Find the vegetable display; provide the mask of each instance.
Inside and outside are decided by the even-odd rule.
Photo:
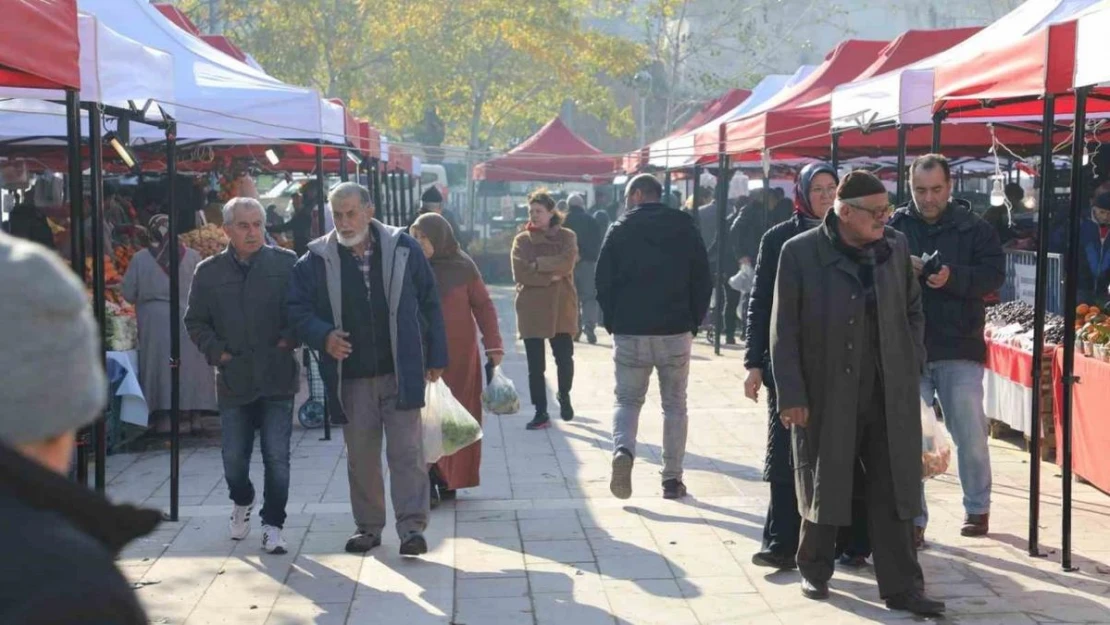
[[[181,242],[186,246],[198,252],[202,259],[210,257],[224,251],[229,243],[228,239],[222,228],[213,224],[207,224],[190,232],[181,235]]]

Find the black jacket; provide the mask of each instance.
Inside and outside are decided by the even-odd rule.
[[[736,258],[757,258],[762,237],[771,228],[790,219],[792,213],[779,207],[768,210],[762,201],[753,201],[742,208],[730,227],[730,238]]]
[[[580,261],[596,262],[600,252],[603,234],[599,223],[581,208],[573,206],[567,214],[564,225],[568,229],[574,232],[577,238],[579,257]]]
[[[160,512],[112,504],[96,493],[52,472],[0,443],[0,532],[8,538],[0,569],[0,623],[28,625],[81,624],[141,625],[148,622],[133,590],[113,561],[122,548],[135,539],[150,533],[160,521]]]
[[[38,243],[50,249],[54,249],[53,233],[50,228],[47,218],[40,209],[29,203],[23,203],[14,207],[9,216],[8,231],[10,235]]]
[[[911,254],[918,257],[939,250],[943,264],[950,268],[951,275],[946,285],[939,289],[930,288],[922,280],[923,302],[926,324],[925,339],[928,361],[965,360],[983,363],[986,359],[985,328],[985,297],[999,289],[1005,281],[1005,257],[997,233],[991,225],[973,213],[967,203],[961,200],[952,200],[936,224],[927,224],[912,203],[897,210],[888,225],[906,235]]]
[[[287,221],[281,224],[267,227],[267,233],[274,234],[292,231],[294,242],[294,252],[298,258],[307,252],[307,246],[312,238],[313,216],[313,208],[303,208],[298,211]]]
[[[781,250],[788,240],[808,230],[800,216],[796,215],[789,220],[773,227],[765,233],[760,243],[755,263],[755,278],[748,302],[744,365],[746,369],[759,368],[764,370],[764,383],[770,387],[774,385],[770,370],[770,331],[775,284]]]
[[[197,266],[183,322],[190,338],[211,365],[217,367],[217,390],[219,405],[223,407],[242,406],[261,397],[278,398],[295,396],[299,382],[298,366],[292,352],[298,343],[286,312],[286,298],[296,256],[290,251],[265,245],[253,256],[249,272],[239,265],[230,247],[223,252],[203,261]],[[220,364],[220,358],[224,351],[232,355],[231,362]],[[287,342],[285,349],[277,347],[282,338]]]
[[[696,332],[708,310],[712,284],[706,247],[691,216],[660,203],[650,203],[637,206],[620,217],[610,228],[601,247],[596,273],[597,294],[607,332],[618,335],[662,336]]]

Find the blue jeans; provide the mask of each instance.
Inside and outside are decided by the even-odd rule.
[[[255,428],[260,430],[260,444],[264,468],[264,503],[260,514],[263,524],[282,528],[285,520],[290,478],[290,450],[293,399],[269,399],[261,398],[242,406],[221,409],[222,453],[226,481],[228,485],[230,497],[235,504],[243,506],[253,504],[255,497],[255,490],[249,475],[250,462],[254,443]]]
[[[960,480],[964,495],[963,502],[966,514],[984,514],[990,511],[992,478],[988,439],[989,426],[984,409],[984,366],[979,362],[951,360],[929,363],[920,384],[921,398],[931,406],[935,397],[940,402],[945,424],[955,446]],[[928,520],[924,483],[922,489],[922,515],[915,520],[916,527],[926,528]]]

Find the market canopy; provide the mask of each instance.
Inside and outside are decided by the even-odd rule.
[[[1074,75],[1073,87],[1083,87],[1110,83],[1110,65],[1106,61],[1107,33],[1110,33],[1110,8],[1103,4],[1082,16],[1077,20]],[[1088,108],[1094,103],[1094,99],[1088,99]]]
[[[834,129],[864,129],[876,126],[896,124],[927,125],[932,123],[934,84],[934,68],[944,64],[958,62],[1001,47],[1050,24],[1068,19],[1094,4],[1097,0],[1030,0],[969,38],[945,51],[885,74],[838,87],[833,94],[831,112]]]
[[[557,116],[525,141],[505,154],[475,166],[474,177],[478,180],[501,181],[596,181],[613,179],[617,164],[616,159],[603,153],[570,130]]]
[[[688,156],[692,152],[694,138],[691,131],[737,107],[750,97],[751,91],[743,89],[730,89],[724,94],[708,102],[688,120],[667,136],[650,144],[647,150],[647,157],[653,164],[656,159],[656,155],[663,160],[669,160],[670,155],[681,152]]]
[[[147,47],[110,29],[92,15],[80,13],[78,19],[80,50],[80,100],[127,110],[145,111],[146,119],[162,120],[161,108],[156,102],[170,102],[174,101],[173,78],[174,73],[173,60],[166,52]],[[66,136],[65,106],[59,103],[64,97],[64,91],[54,89],[42,90],[4,90],[4,95],[14,98],[0,101],[0,139],[25,144],[64,145]]]
[[[245,63],[232,58],[176,25],[145,0],[79,0],[80,6],[120,33],[148,45],[171,53],[175,64],[174,105],[179,141],[205,141],[222,144],[271,143],[286,140],[341,144],[346,140],[343,108],[323,100],[315,90],[285,84]],[[158,140],[157,134],[144,129],[133,129],[132,137],[139,136]]]
[[[0,86],[42,89],[75,89],[80,87],[79,41],[76,0],[22,0],[5,4],[0,22]]]
[[[822,156],[830,150],[831,134],[831,92],[827,89],[823,95],[796,106],[785,104],[763,112],[751,120],[740,121],[736,129],[729,127],[730,137],[735,137],[741,132],[740,125],[746,126],[747,132],[755,133],[738,141],[728,141],[725,147],[731,154],[775,150],[776,156],[790,158]],[[864,79],[893,70],[956,45],[977,32],[976,27],[928,31],[912,30],[904,33],[884,47],[873,61],[852,79]],[[885,136],[875,136],[859,143],[866,143],[872,148],[883,146],[885,138],[888,147],[894,147],[894,141]],[[829,80],[836,80],[831,65],[827,71]],[[843,69],[851,72],[846,60]]]

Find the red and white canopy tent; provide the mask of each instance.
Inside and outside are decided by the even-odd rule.
[[[753,91],[745,89],[730,89],[722,95],[711,100],[685,122],[668,135],[640,149],[625,156],[623,167],[626,172],[635,171],[647,165],[654,156],[666,156],[679,152],[692,152],[694,139],[690,132],[736,108],[749,98]]]
[[[544,181],[557,182],[592,181],[597,182],[610,181],[617,173],[618,159],[606,155],[569,129],[557,116],[525,141],[505,154],[474,166],[474,177],[478,180],[501,181]]]
[[[0,87],[47,89],[80,89],[79,43],[76,0],[23,0],[4,7],[4,19],[0,21]]]

